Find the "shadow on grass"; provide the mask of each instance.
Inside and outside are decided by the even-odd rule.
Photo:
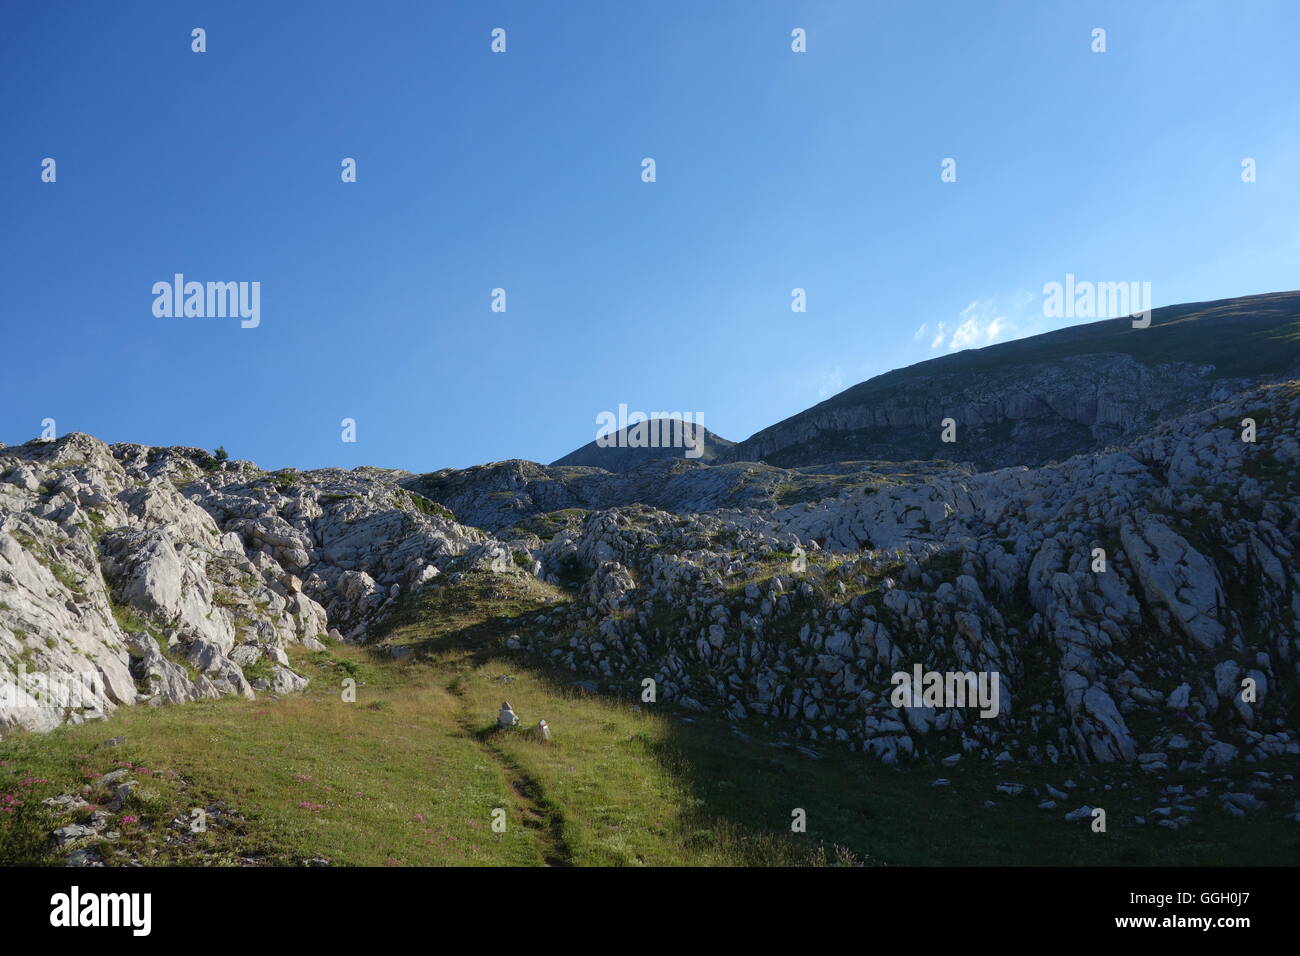
[[[1213,800],[1202,801],[1193,824],[1176,832],[1155,826],[1149,811],[1161,804],[1161,786],[1184,781],[1175,774],[1156,780],[1128,768],[998,767],[971,758],[946,771],[923,764],[888,766],[836,744],[795,745],[752,720],[743,724],[665,704],[639,704],[639,676],[611,689],[609,677],[587,680],[550,660],[507,649],[503,641],[513,633],[545,627],[528,619],[555,606],[528,601],[525,596],[493,593],[496,582],[472,581],[464,593],[413,601],[400,624],[416,657],[450,669],[452,690],[471,673],[494,665],[527,671],[550,697],[576,702],[591,697],[620,708],[638,706],[665,718],[664,733],[632,735],[648,754],[691,795],[678,820],[697,848],[717,840],[729,846],[729,857],[744,865],[843,863],[915,865],[1291,865],[1300,849],[1300,836],[1287,816],[1261,815],[1246,821],[1229,820]],[[1110,823],[1105,834],[1063,820],[1065,812],[1084,805],[1106,807]],[[518,774],[525,772],[499,745],[508,733],[491,724],[470,731]],[[1071,774],[1082,781],[1058,807],[1039,809],[1047,782],[1059,787]],[[996,791],[1000,782],[1022,783],[1024,790],[1013,797]],[[528,778],[536,802],[548,803],[539,780]],[[550,802],[548,812],[558,819],[563,810]],[[807,823],[803,832],[792,827],[799,819]],[[1194,789],[1205,781],[1188,778]]]

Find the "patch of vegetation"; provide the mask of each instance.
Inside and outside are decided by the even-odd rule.
[[[288,468],[272,473],[270,477],[273,485],[276,489],[282,492],[290,490],[299,486],[302,481],[302,476],[296,469]]]
[[[9,531],[10,535],[25,549],[35,554],[39,557],[42,551],[40,544],[35,538],[23,532],[15,531]]]
[[[90,524],[89,531],[93,539],[97,542],[105,534],[110,530],[104,513],[98,509],[91,508],[86,510],[86,514]]]
[[[838,496],[845,490],[851,488],[860,488],[873,492],[878,489],[865,482],[861,474],[835,475],[812,475],[800,474],[797,480],[789,480],[781,482],[772,493],[778,506],[787,507],[801,503],[818,501]]]
[[[458,583],[436,583],[417,592],[409,592],[400,598],[396,607],[370,632],[371,643],[420,644],[475,623],[479,637],[502,636],[516,618],[542,607],[552,606],[569,600],[569,596],[559,588],[544,583],[534,578],[475,570],[464,573]],[[426,622],[430,627],[415,627]]]
[[[347,656],[339,657],[327,651],[319,651],[310,660],[315,667],[323,669],[336,671],[345,676],[358,680],[364,676],[365,669],[360,661],[356,658]]]
[[[204,451],[199,451],[193,457],[194,462],[201,471],[206,474],[210,474],[216,471],[220,466],[220,462],[213,456]],[[174,481],[180,488],[186,481],[174,479]]]
[[[66,588],[76,594],[83,594],[84,590],[81,585],[81,578],[66,566],[56,561],[51,560],[48,564],[51,571],[59,582]]]
[[[116,623],[121,630],[129,633],[150,632],[153,626],[144,618],[128,606],[119,603],[110,597],[110,608]]]
[[[241,667],[244,676],[250,683],[256,680],[263,679],[269,682],[274,678],[275,661],[268,655],[262,654],[255,662]]]
[[[515,535],[533,534],[544,541],[549,541],[562,531],[580,529],[587,517],[591,512],[585,509],[571,508],[533,515],[518,522],[509,533]]]
[[[418,511],[425,515],[453,522],[457,520],[451,510],[442,505],[414,492],[408,492],[407,495],[411,505]]]

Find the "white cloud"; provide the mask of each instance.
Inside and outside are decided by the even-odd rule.
[[[972,301],[961,311],[950,332],[948,323],[940,322],[935,325],[935,333],[930,343],[930,351],[936,351],[945,348],[950,351],[981,347],[1038,333],[1041,316],[1026,317],[1026,308],[1036,299],[1032,293],[1022,291],[1005,297],[989,297]]]
[[[824,399],[836,394],[844,389],[843,378],[843,369],[837,365],[833,370],[821,373],[818,389],[819,398]]]

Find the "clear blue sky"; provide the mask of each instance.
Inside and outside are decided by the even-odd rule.
[[[268,468],[371,464],[420,471],[518,457],[549,461],[592,439],[601,410],[700,411],[708,428],[736,441],[867,377],[957,348],[1058,327],[1042,319],[1041,286],[1070,272],[1093,281],[1150,280],[1156,305],[1300,287],[1300,4],[1292,2],[654,2],[114,2],[8,4],[0,33],[0,440],[15,444],[38,435],[42,418],[107,440],[225,447]],[[197,281],[260,281],[261,327],[243,330],[236,319],[155,318],[151,286],[179,272]],[[340,182],[341,158],[356,158],[359,182]],[[507,29],[507,54],[489,52],[492,28]],[[807,289],[808,312],[790,312],[791,288]],[[792,28],[807,29],[808,53],[790,52]],[[1258,183],[1241,183],[1242,158],[1258,160]],[[944,157],[958,160],[958,182],[939,182]],[[492,288],[507,289],[507,313],[489,311]],[[1107,53],[1090,52],[1092,28],[1107,29]],[[57,183],[40,182],[42,158],[57,159]],[[193,27],[207,29],[207,53],[190,52]],[[357,420],[358,443],[340,441],[342,418]],[[658,182],[640,181],[644,156],[656,158]]]

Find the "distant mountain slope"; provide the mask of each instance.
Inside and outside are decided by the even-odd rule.
[[[1300,292],[1285,292],[1154,309],[1149,328],[1134,329],[1129,318],[1106,320],[934,359],[875,377],[768,428],[733,446],[727,457],[793,467],[866,458],[890,460],[947,458],[973,462],[982,468],[1038,464],[1101,448],[1140,432],[1155,422],[1216,401],[1252,380],[1281,377],[1300,368]],[[957,422],[957,443],[948,445],[940,441],[941,421],[947,417]]]
[[[631,425],[608,436],[613,445],[602,447],[593,441],[553,462],[553,466],[580,466],[597,467],[613,472],[629,471],[648,461],[666,458],[685,458],[703,463],[711,463],[725,458],[735,443],[713,433],[701,425],[684,422],[679,425],[667,425],[668,419],[656,419],[643,425],[649,428],[645,435],[637,434],[638,425]],[[655,439],[662,447],[632,447],[631,442],[650,442],[649,431],[659,430],[665,435],[662,441]],[[701,452],[697,455],[687,455],[697,443],[697,436],[702,432]]]

